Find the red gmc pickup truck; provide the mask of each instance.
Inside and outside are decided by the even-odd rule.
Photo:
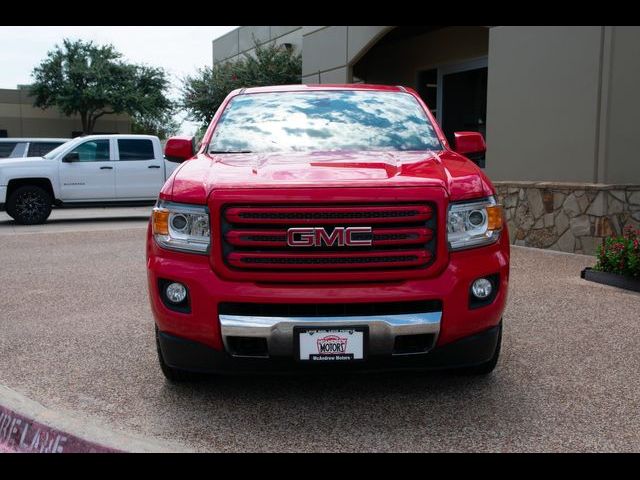
[[[190,379],[194,372],[328,371],[395,369],[453,369],[480,374],[493,371],[499,355],[509,273],[509,242],[501,206],[497,204],[494,187],[480,169],[463,155],[485,152],[485,142],[478,132],[457,132],[452,147],[419,95],[409,88],[371,85],[300,85],[241,89],[231,92],[215,115],[196,154],[191,138],[172,138],[166,144],[165,157],[183,162],[163,186],[148,227],[147,250],[148,285],[155,322],[160,367],[170,381]]]

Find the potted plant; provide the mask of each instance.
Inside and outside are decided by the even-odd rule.
[[[606,238],[598,248],[596,265],[592,268],[586,268],[581,272],[581,277],[587,280],[640,292],[640,231],[627,226],[621,236],[613,236]]]

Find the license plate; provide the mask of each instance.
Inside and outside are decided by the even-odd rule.
[[[366,352],[367,328],[360,326],[358,327],[317,328],[299,327],[295,329],[297,341],[298,358],[303,361],[326,362],[344,362],[361,360],[365,359]]]

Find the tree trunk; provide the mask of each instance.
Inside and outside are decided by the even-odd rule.
[[[97,118],[95,116],[91,115],[89,119],[88,126],[89,131],[88,133],[89,135],[93,134],[94,129]]]
[[[98,113],[95,113],[89,114],[88,123],[88,134],[93,134],[94,129],[96,123],[99,118],[105,115],[109,115],[115,113],[114,111],[107,111],[103,110]]]
[[[80,112],[82,127],[83,134],[90,134],[89,129],[87,114],[87,112]]]

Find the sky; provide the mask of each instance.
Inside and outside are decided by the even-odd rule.
[[[18,84],[28,84],[32,81],[31,72],[46,56],[47,52],[51,50],[65,38],[91,40],[99,44],[111,43],[129,61],[163,68],[167,71],[174,87],[171,93],[172,98],[177,98],[180,79],[202,67],[211,65],[212,61],[211,41],[238,27],[233,26],[44,26],[0,26],[0,88],[16,88]],[[198,126],[194,122],[184,121],[180,134],[193,134]]]

